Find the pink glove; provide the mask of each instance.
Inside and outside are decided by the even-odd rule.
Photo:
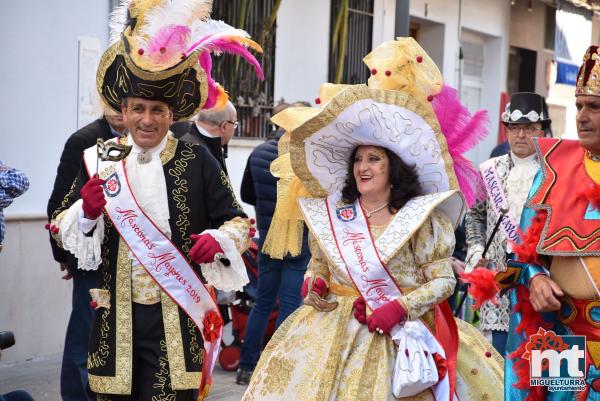
[[[404,322],[407,317],[407,312],[397,300],[393,300],[374,310],[372,314],[367,319],[368,331],[373,332],[376,330],[381,330],[383,334],[387,335],[393,327]]]
[[[301,290],[301,294],[303,299],[307,297],[310,290],[315,293],[320,297],[324,297],[327,290],[327,284],[322,278],[318,277],[315,278],[311,277],[307,277],[304,281]]]
[[[366,312],[366,303],[363,297],[357,297],[353,304],[354,308],[354,316],[361,324],[365,324],[367,323]]]
[[[104,192],[102,186],[106,181],[101,179],[94,175],[81,189],[80,193],[84,204],[82,206],[85,217],[89,219],[94,220],[100,216],[103,208],[106,204],[106,201],[104,197]]]
[[[215,254],[219,253],[224,254],[224,252],[217,240],[209,234],[194,234],[190,236],[192,241],[196,241],[189,253],[189,257],[196,263],[199,264],[212,263],[215,259]]]

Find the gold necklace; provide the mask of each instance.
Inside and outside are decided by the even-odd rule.
[[[371,211],[366,208],[362,202],[361,200],[360,203],[367,216],[367,218],[369,218],[374,214],[382,210],[389,205],[390,202],[389,201],[377,208]]]

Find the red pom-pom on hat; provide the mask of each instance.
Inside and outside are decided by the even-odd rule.
[[[377,69],[373,68],[372,67],[371,71],[370,71],[372,75],[376,75],[377,73]]]
[[[416,61],[419,63],[422,63],[423,59],[423,57],[419,55],[419,56],[416,57]]]
[[[166,48],[163,46],[162,48],[161,46],[159,50],[161,54],[164,54],[166,52]]]
[[[492,354],[490,351],[486,351],[485,354],[486,357],[489,358],[493,355]]]
[[[315,100],[316,105],[317,104],[321,104],[321,99],[317,97]]]
[[[386,70],[385,73],[386,76],[390,76],[392,74],[391,70]]]
[[[431,102],[432,100],[433,102],[434,97],[431,95],[430,94],[427,98],[427,101]]]
[[[137,52],[138,54],[138,55],[142,56],[144,54],[144,50],[143,48],[139,48]]]

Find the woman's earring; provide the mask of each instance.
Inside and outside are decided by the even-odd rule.
[[[392,184],[390,184],[390,189],[393,189],[394,187],[394,185]]]

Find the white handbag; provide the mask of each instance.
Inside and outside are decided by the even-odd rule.
[[[415,322],[409,321],[392,335],[392,339],[397,343],[398,350],[393,373],[392,384],[392,390],[395,397],[400,398],[414,396],[436,384],[438,380],[437,366],[432,356],[432,353],[424,340],[427,334],[422,331],[427,330],[421,322]]]

